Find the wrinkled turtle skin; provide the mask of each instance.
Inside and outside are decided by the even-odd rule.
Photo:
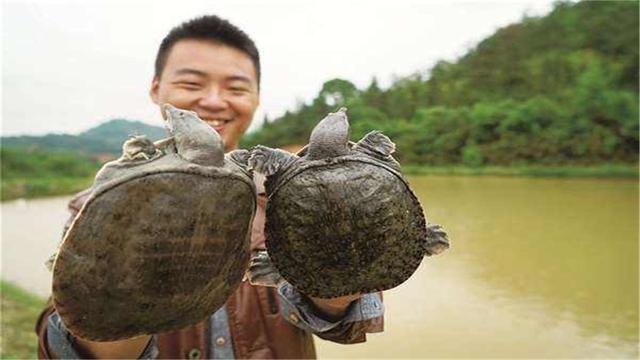
[[[266,210],[266,246],[271,260],[281,275],[306,295],[325,298],[390,289],[402,283],[414,273],[424,256],[440,253],[449,247],[447,236],[439,225],[427,224],[423,210],[417,198],[400,171],[400,166],[391,155],[396,146],[385,136],[377,131],[369,133],[358,143],[349,143],[346,110],[343,108],[322,120],[312,132],[309,145],[296,155],[262,146],[253,149],[249,161],[250,167],[267,175],[266,190],[269,197]]]
[[[53,266],[53,302],[67,328],[76,336],[95,341],[109,341],[182,328],[202,320],[219,308],[240,283],[249,258],[250,230],[256,207],[255,189],[251,173],[245,168],[249,152],[237,150],[225,156],[221,137],[194,113],[165,105],[166,126],[173,137],[154,143],[141,136],[133,137],[124,144],[122,158],[105,165],[96,177],[92,193],[63,239]]]

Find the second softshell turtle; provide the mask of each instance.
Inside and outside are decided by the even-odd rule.
[[[259,265],[273,263],[283,278],[307,295],[326,298],[383,290],[395,287],[409,278],[425,256],[437,254],[450,247],[447,235],[439,225],[428,224],[419,201],[401,173],[399,164],[392,156],[395,146],[388,137],[375,130],[356,143],[349,142],[349,126],[345,108],[329,114],[313,130],[307,147],[296,155],[280,150],[259,146],[253,148],[248,165],[268,177],[265,185],[268,198],[266,210],[266,244],[270,261],[264,261],[257,257],[251,269],[259,269]],[[266,270],[252,272],[268,274]],[[259,276],[253,276],[259,284]]]

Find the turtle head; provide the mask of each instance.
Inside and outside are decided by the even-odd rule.
[[[165,128],[172,137],[178,134],[185,137],[188,133],[193,131],[193,126],[195,125],[194,116],[197,120],[197,114],[194,112],[177,108],[170,104],[167,103],[162,105],[162,111],[165,122]]]
[[[190,162],[205,166],[222,166],[224,163],[224,144],[222,139],[217,132],[198,117],[197,113],[190,111],[177,108],[169,104],[164,104],[162,108],[164,115],[167,130],[174,138],[177,153],[181,155],[184,159]]]
[[[313,160],[339,156],[349,154],[349,148],[348,144],[349,138],[349,125],[346,113],[347,109],[343,107],[335,113],[330,113],[316,125],[311,134],[307,154],[307,158]]]

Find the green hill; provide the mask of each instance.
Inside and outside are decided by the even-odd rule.
[[[27,136],[3,137],[0,152],[1,178],[0,201],[24,197],[34,197],[74,193],[91,185],[94,175],[104,161],[116,158],[120,155],[123,142],[131,135],[143,134],[153,140],[165,137],[165,132],[163,128],[148,125],[141,122],[121,119],[114,119],[77,135],[53,134],[42,136]]]
[[[0,200],[6,200],[24,197],[33,197],[73,193],[86,188],[91,185],[93,177],[100,167],[101,162],[86,155],[80,155],[76,152],[52,151],[35,147],[26,148],[16,147],[7,147],[3,145],[0,151],[1,178],[0,187]]]
[[[42,136],[26,136],[4,137],[1,139],[3,147],[14,147],[61,151],[70,151],[85,155],[106,154],[116,155],[121,153],[121,148],[124,141],[131,135],[136,135],[143,134],[152,140],[156,140],[165,137],[165,130],[161,127],[148,125],[141,122],[122,119],[113,119],[98,126],[90,129],[78,135],[56,134],[50,134]]]
[[[388,89],[380,89],[375,78],[366,89],[359,89],[347,80],[335,79],[326,82],[319,93],[311,102],[266,123],[257,131],[245,137],[242,145],[247,147],[259,144],[274,146],[306,143],[313,125],[328,112],[347,105],[354,140],[374,129],[383,130],[397,145],[397,157],[404,163],[438,165],[464,164],[473,166],[486,165],[581,165],[613,162],[634,163],[638,160],[638,1],[586,1],[577,3],[557,2],[549,15],[542,17],[524,17],[521,22],[500,29],[454,62],[441,61],[426,73],[420,72],[397,80]],[[417,46],[428,46],[428,35],[424,43]]]

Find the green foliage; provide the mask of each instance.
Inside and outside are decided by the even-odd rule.
[[[375,79],[362,91],[346,80],[334,79],[326,82],[317,97],[309,104],[302,104],[297,110],[265,124],[260,130],[245,137],[242,146],[264,145],[277,146],[306,143],[311,129],[328,112],[343,106],[348,106],[353,140],[376,128],[390,136],[397,146],[397,157],[402,163],[435,165],[462,164],[470,166],[539,164],[544,165],[585,165],[612,162],[638,162],[638,1],[605,2],[585,1],[580,3],[558,2],[551,14],[540,18],[524,18],[520,23],[507,26],[497,31],[455,62],[439,61],[427,74],[419,73],[397,80],[387,89],[381,89]]]
[[[77,177],[85,177],[93,175],[101,164],[96,160],[86,157],[67,152],[44,151],[37,149],[28,149],[17,147],[10,147],[4,146],[0,149],[2,179],[25,178]]]
[[[86,157],[67,152],[44,151],[34,148],[7,147],[3,146],[0,150],[2,179],[1,183],[0,200],[6,200],[25,197],[34,197],[50,195],[67,194],[79,191],[91,185],[93,176],[101,165],[99,161]]]
[[[6,359],[13,358],[20,359],[37,358],[37,340],[34,328],[37,318],[45,305],[45,301],[28,293],[25,291],[5,281],[0,281],[0,288],[1,312],[2,313],[1,322],[2,331],[0,335],[0,358]]]
[[[47,196],[73,194],[90,187],[93,181],[93,176],[87,177],[75,177],[37,178],[24,178],[2,179],[1,184],[0,200],[4,201],[22,198],[33,198]]]
[[[462,159],[464,164],[469,166],[476,167],[482,165],[484,162],[484,156],[480,148],[476,145],[471,144],[464,147],[463,150]]]

